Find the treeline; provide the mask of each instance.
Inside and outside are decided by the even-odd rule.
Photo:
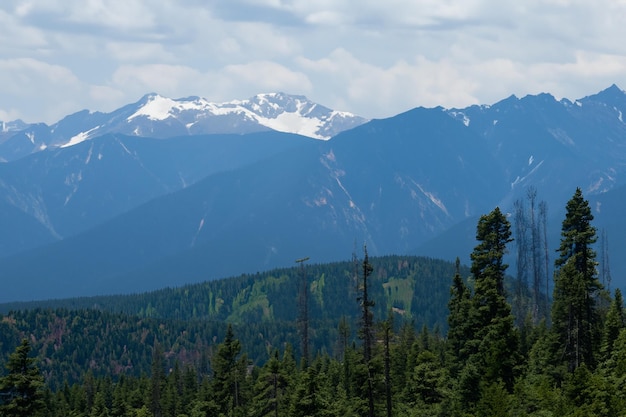
[[[375,290],[376,265],[364,252],[364,259],[355,264],[356,298],[341,301],[343,306],[356,305],[357,320],[342,319],[337,326],[337,344],[333,350],[315,349],[310,357],[295,355],[292,343],[270,347],[267,361],[254,365],[234,328],[229,325],[213,350],[206,367],[175,361],[172,366],[160,342],[153,341],[150,372],[140,376],[98,377],[88,372],[81,380],[55,390],[38,389],[32,395],[30,415],[63,416],[356,416],[613,416],[626,414],[626,331],[622,296],[618,289],[612,298],[598,280],[595,245],[597,238],[590,207],[578,189],[566,207],[557,255],[549,320],[537,318],[535,306],[516,319],[505,283],[507,266],[503,259],[512,238],[510,221],[498,208],[480,218],[477,227],[477,244],[471,255],[470,280],[465,280],[458,262],[448,281],[448,335],[426,326],[416,331],[414,323],[398,320],[402,315]],[[0,383],[3,390],[18,370],[13,366],[17,350],[8,362],[9,373]],[[299,316],[297,337],[302,344],[307,330]],[[8,400],[0,411],[7,413]],[[28,339],[19,348],[29,347]],[[33,381],[38,374],[30,372]]]

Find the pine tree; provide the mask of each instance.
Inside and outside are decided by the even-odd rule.
[[[284,399],[287,385],[287,379],[281,367],[281,362],[279,359],[277,350],[275,350],[271,357],[261,369],[254,387],[254,395],[251,415],[260,417],[265,416],[272,417],[276,417],[283,414],[286,407]]]
[[[162,400],[166,381],[165,376],[165,368],[163,351],[159,343],[155,341],[152,358],[150,385],[150,402],[149,406],[151,411],[155,417],[161,417],[163,414]]]
[[[2,397],[0,401],[0,415],[4,417],[32,417],[39,416],[44,408],[43,395],[44,379],[35,363],[35,359],[29,356],[31,349],[28,339],[23,339],[21,343],[10,356],[6,366],[8,374],[0,379],[0,393],[2,393]]]
[[[239,409],[244,404],[244,392],[247,358],[244,354],[240,358],[241,348],[241,344],[239,340],[235,338],[232,327],[229,323],[224,340],[218,347],[216,353],[213,357],[213,370],[214,374],[213,383],[213,388],[214,400],[219,407],[222,414],[227,415],[234,415],[235,410]]]
[[[459,385],[464,406],[474,406],[480,397],[481,388],[501,381],[510,393],[515,381],[515,373],[519,360],[519,337],[509,305],[506,298],[504,283],[505,272],[508,266],[503,260],[507,244],[512,241],[509,222],[498,207],[490,213],[481,217],[478,223],[476,236],[478,243],[471,255],[472,264],[471,269],[475,282],[475,290],[471,300],[467,317],[467,328],[458,343],[462,357],[465,361],[459,373]]]
[[[507,244],[512,241],[511,237],[510,224],[498,207],[488,215],[480,218],[477,229],[477,239],[479,243],[471,255],[472,263],[471,270],[475,280],[475,292],[472,300],[473,308],[473,315],[477,319],[474,337],[484,366],[483,374],[489,383],[494,382],[499,379],[504,382],[507,389],[512,390],[514,382],[514,369],[518,361],[519,336],[515,327],[510,305],[507,301],[504,285],[505,272],[508,267],[503,261]]]
[[[624,312],[623,300],[621,291],[618,287],[615,291],[615,295],[608,310],[604,325],[602,345],[601,352],[604,358],[608,358],[612,355],[614,344],[618,337],[621,330],[625,328],[626,324],[626,318]]]
[[[456,270],[450,292],[450,297],[448,305],[449,311],[448,320],[447,351],[450,363],[450,372],[453,377],[457,377],[460,370],[467,361],[469,353],[465,343],[472,337],[468,319],[471,306],[470,295],[470,291],[465,284],[461,276],[460,269],[460,261],[458,257],[456,260]]]
[[[362,310],[360,336],[363,340],[363,364],[367,374],[367,385],[366,390],[368,401],[368,417],[374,417],[374,380],[372,361],[372,351],[374,338],[373,331],[373,316],[372,309],[375,305],[373,300],[369,297],[368,279],[373,271],[373,266],[369,263],[369,259],[366,246],[364,249],[364,258],[362,264],[362,284],[360,301]]]
[[[393,333],[393,313],[389,310],[388,319],[381,323],[381,329],[384,351],[384,355],[383,359],[384,363],[384,381],[385,387],[386,409],[386,413],[387,417],[392,417],[392,389],[391,366],[391,345]]]
[[[579,187],[566,205],[566,215],[562,225],[559,255],[555,262],[554,290],[553,295],[552,317],[553,329],[556,333],[562,346],[562,359],[567,363],[568,369],[571,373],[583,363],[592,368],[595,364],[594,350],[598,347],[600,336],[595,301],[597,293],[602,287],[597,278],[596,265],[596,253],[591,247],[597,240],[595,228],[591,224],[593,217],[588,203],[584,198]]]

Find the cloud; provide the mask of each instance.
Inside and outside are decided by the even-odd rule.
[[[17,17],[0,9],[0,50],[4,55],[11,54],[18,52],[23,48],[29,49],[34,48],[42,48],[47,46],[47,41],[44,33],[40,29],[22,25]]]
[[[230,65],[216,70],[202,72],[190,67],[178,65],[155,64],[147,65],[125,65],[116,70],[110,83],[110,87],[114,90],[134,93],[137,97],[147,92],[155,92],[172,97],[178,97],[192,95],[200,95],[223,101],[247,98],[260,92],[285,91],[293,92],[297,90],[301,92],[307,92],[311,90],[312,86],[306,75],[270,61],[256,61],[243,64]]]
[[[240,85],[237,88],[252,90],[250,89],[255,89],[259,92],[268,92],[277,91],[301,93],[311,92],[312,84],[308,78],[304,73],[292,70],[282,65],[268,61],[257,61],[241,65],[235,65],[227,66],[221,74],[225,81],[233,85]]]
[[[189,85],[194,85],[202,84],[203,74],[192,68],[181,65],[151,64],[145,65],[124,65],[118,68],[113,75],[111,83],[116,89],[123,91],[131,92],[138,96],[148,92],[155,92],[166,95],[175,95],[180,91]]]
[[[124,42],[116,41],[114,42],[107,42],[105,46],[105,50],[113,60],[120,62],[131,62],[152,61],[157,60],[161,62],[176,62],[176,55],[166,50],[163,44],[151,42]]]
[[[22,118],[33,121],[48,119],[51,115],[58,116],[59,112],[70,111],[73,107],[74,98],[82,95],[84,85],[68,68],[51,64],[30,58],[0,59],[0,95],[3,99],[0,110],[6,113],[15,114]]]
[[[626,2],[622,0],[529,0],[522,2],[498,2],[483,0],[363,0],[358,3],[332,0],[235,0],[219,2],[164,0],[154,4],[138,0],[61,0],[33,1],[16,0],[0,4],[0,71],[0,113],[49,123],[68,109],[108,110],[134,101],[151,91],[174,97],[200,95],[214,101],[229,100],[274,90],[306,95],[324,105],[370,117],[387,117],[416,106],[459,107],[474,103],[492,103],[513,93],[520,96],[545,91],[572,99],[591,94],[613,83],[626,87],[625,64]],[[47,105],[30,104],[34,98]]]
[[[475,83],[465,77],[447,60],[432,61],[419,54],[410,60],[400,60],[387,67],[381,67],[360,61],[347,51],[338,49],[329,56],[317,61],[303,59],[299,62],[303,67],[318,74],[317,78],[325,78],[327,88],[334,89],[339,96],[346,97],[354,111],[367,117],[387,117],[417,106],[437,106],[444,102],[456,106],[464,106],[477,101],[472,93],[476,88]]]

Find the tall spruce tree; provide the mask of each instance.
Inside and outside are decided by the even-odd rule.
[[[0,392],[3,396],[0,400],[0,415],[4,417],[33,417],[41,415],[44,408],[43,395],[44,379],[35,363],[35,359],[30,357],[31,346],[28,339],[23,339],[21,343],[10,356],[6,366],[8,374],[0,379]]]
[[[583,197],[581,189],[577,188],[573,196],[566,205],[566,214],[562,226],[560,247],[558,251],[559,255],[555,262],[554,284],[552,314],[553,330],[557,335],[562,347],[561,355],[571,373],[584,363],[592,369],[595,365],[594,352],[597,348],[601,338],[595,302],[596,296],[601,287],[596,270],[596,253],[591,247],[597,240],[595,228],[591,224],[593,217],[588,202]]]
[[[507,300],[504,284],[505,273],[508,266],[503,260],[506,250],[506,245],[512,241],[510,223],[497,206],[491,213],[480,218],[477,228],[477,239],[479,243],[475,248],[471,256],[472,263],[471,270],[475,280],[475,292],[473,297],[474,341],[480,358],[481,372],[485,382],[489,384],[501,380],[509,391],[513,389],[514,379],[514,371],[517,364],[519,353],[519,335],[515,327],[510,305]]]
[[[360,336],[363,340],[363,364],[367,373],[367,385],[366,389],[368,402],[368,417],[374,417],[374,387],[372,363],[372,350],[374,341],[373,328],[373,314],[372,309],[375,305],[374,301],[369,298],[368,285],[368,279],[373,271],[373,266],[370,264],[367,249],[364,245],[364,258],[362,264],[362,281],[361,296],[358,298],[361,304],[362,314],[361,321]]]
[[[510,306],[507,301],[504,284],[505,272],[508,266],[503,260],[507,244],[512,241],[509,221],[498,207],[488,214],[481,216],[478,223],[476,237],[478,244],[471,255],[471,270],[475,283],[474,293],[470,300],[466,326],[454,328],[455,343],[458,347],[463,363],[458,376],[459,389],[463,407],[473,408],[480,400],[483,390],[495,383],[501,382],[508,391],[512,392],[515,379],[515,373],[519,360],[519,337]],[[456,278],[455,283],[457,289],[452,292],[458,300],[463,300],[465,291]]]
[[[165,360],[163,350],[160,344],[156,340],[153,349],[151,370],[150,387],[150,410],[154,417],[160,417],[164,414],[162,404],[163,396],[166,382],[165,369]]]
[[[215,402],[223,415],[238,415],[245,401],[245,386],[247,359],[247,355],[241,355],[241,345],[240,340],[236,339],[231,325],[229,323],[223,342],[218,345],[216,353],[212,356],[212,366],[214,375],[212,383],[212,391]]]
[[[448,318],[447,351],[450,364],[450,372],[452,377],[457,377],[460,370],[468,359],[469,352],[465,342],[471,338],[471,327],[468,319],[471,306],[470,291],[465,284],[460,272],[460,261],[457,256],[455,267],[456,267],[455,273],[450,291],[450,298],[448,303],[449,313]]]
[[[620,333],[626,326],[626,319],[624,311],[624,303],[621,291],[618,287],[615,291],[615,295],[608,310],[604,324],[601,352],[604,359],[610,358],[613,352],[614,345]]]

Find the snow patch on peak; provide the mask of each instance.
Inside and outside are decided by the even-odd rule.
[[[615,107],[612,108],[618,113],[618,120],[623,123],[624,122],[623,120],[623,116],[622,111]]]
[[[469,128],[470,122],[470,118],[464,113],[465,112],[452,110],[448,112],[451,115],[456,119],[462,121],[465,126]]]
[[[97,127],[77,133],[62,147],[67,147],[106,133],[119,129],[124,133],[136,136],[166,135],[173,131],[177,134],[197,134],[216,131],[237,132],[243,124],[247,132],[254,131],[256,125],[259,131],[270,129],[283,132],[297,134],[317,139],[326,140],[340,132],[367,122],[367,120],[346,112],[337,112],[312,102],[304,96],[298,96],[281,93],[269,93],[259,94],[246,100],[235,100],[228,102],[214,103],[197,96],[175,99],[167,98],[155,93],[144,95],[135,105],[124,107],[123,119],[102,120]]]
[[[82,142],[90,138],[92,133],[93,132],[99,128],[101,126],[97,126],[85,132],[81,132],[78,134],[74,136],[66,143],[62,145],[61,144],[61,148],[64,148],[72,146]]]
[[[137,117],[145,116],[149,119],[154,120],[164,120],[170,117],[170,111],[176,106],[176,102],[172,99],[167,98],[157,95],[151,95],[147,97],[147,102],[135,113],[127,118],[128,122]]]
[[[316,118],[304,118],[296,113],[283,112],[274,118],[264,119],[262,120],[266,126],[274,130],[281,131],[287,131],[319,139],[327,139],[327,138],[318,134],[319,129],[323,126],[320,120]]]

